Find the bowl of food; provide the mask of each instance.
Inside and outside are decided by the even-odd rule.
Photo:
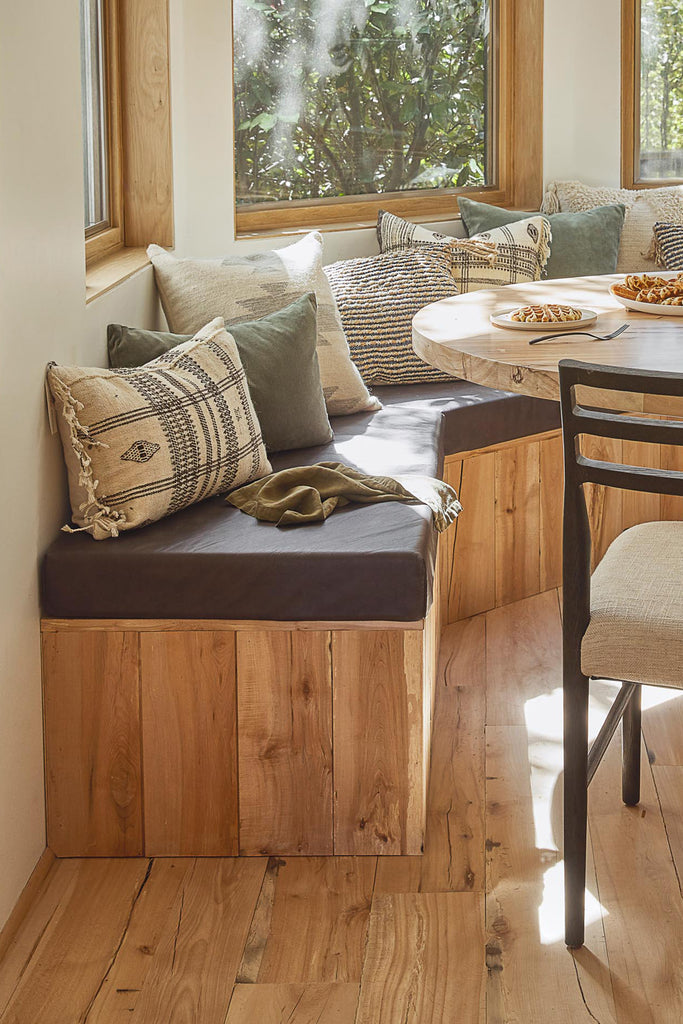
[[[550,303],[548,304],[533,304],[506,310],[491,316],[491,324],[502,328],[532,331],[538,332],[541,327],[544,331],[580,329],[593,324],[598,317],[594,311],[563,303]]]
[[[609,291],[620,304],[628,309],[653,315],[683,316],[683,272],[667,273],[658,275],[640,274],[626,275],[623,281],[610,286]]]

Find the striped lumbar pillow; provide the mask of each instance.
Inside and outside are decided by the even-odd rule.
[[[430,303],[456,294],[457,290],[451,272],[452,260],[450,247],[432,244],[385,253],[378,256],[341,261],[327,267],[326,271],[339,309],[352,357],[366,384],[410,384],[452,379],[421,361],[412,349],[412,319],[419,309]]]
[[[141,368],[115,371],[50,365],[46,379],[53,399],[67,467],[73,519],[78,527],[100,540],[149,523],[215,494],[219,494],[272,472],[234,338],[225,331],[223,319],[216,319],[191,339]]]
[[[434,232],[384,211],[379,211],[377,233],[381,252],[396,252],[411,246],[438,245],[448,246],[452,251],[452,273],[459,293],[498,287],[509,284],[526,283],[540,279],[549,258],[552,235],[549,220],[540,215],[492,229],[463,240]]]
[[[658,265],[672,271],[683,271],[683,225],[657,222],[654,227],[656,260]]]

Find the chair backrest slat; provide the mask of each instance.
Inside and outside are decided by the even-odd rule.
[[[578,454],[577,459],[578,474],[582,483],[594,483],[615,488],[678,496],[683,496],[683,472],[621,465],[590,459]]]
[[[561,405],[565,460],[565,482],[567,486],[591,483],[631,490],[683,496],[683,473],[662,469],[638,467],[623,463],[613,463],[588,458],[580,453],[579,437],[587,435],[645,443],[683,446],[683,422],[676,420],[653,420],[587,406],[577,400],[576,388],[598,388],[603,391],[625,392],[683,399],[683,374],[617,368],[566,360],[559,363]]]
[[[670,421],[652,420],[577,406],[573,406],[573,419],[578,427],[578,432],[604,437],[657,444],[683,445],[683,421]]]

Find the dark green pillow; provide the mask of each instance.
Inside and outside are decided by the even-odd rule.
[[[269,451],[282,451],[325,444],[333,437],[321,384],[316,344],[317,303],[315,293],[308,293],[285,308],[260,319],[226,326],[235,339],[245,371],[252,400],[259,420],[264,441]],[[192,336],[158,332],[112,324],[108,326],[107,337],[110,366],[114,368],[137,367],[151,361]]]
[[[610,204],[582,212],[545,215],[551,224],[552,234],[551,254],[546,267],[547,279],[610,274],[616,273],[619,245],[625,217],[625,207],[620,204]],[[512,211],[460,197],[458,201],[464,225],[469,237],[507,224],[525,219],[533,215],[527,212]]]

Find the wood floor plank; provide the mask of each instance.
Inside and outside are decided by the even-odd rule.
[[[679,883],[683,882],[683,766],[658,766],[654,765],[652,771],[673,861],[676,867]]]
[[[487,992],[488,1024],[508,1024],[513,1021],[528,1024],[588,1024],[597,1020],[602,1024],[615,1021],[601,913],[589,918],[585,950],[581,957],[572,958],[564,945],[563,880],[559,843],[560,811],[558,779],[561,769],[561,753],[556,744],[531,743],[526,727],[487,727],[487,849],[486,948],[489,970]]]
[[[675,691],[649,687],[644,689],[643,731],[650,760],[654,765],[683,765],[683,694]],[[649,702],[648,697],[654,697],[653,706],[647,706]]]
[[[22,972],[0,1015],[1,1024],[79,1024],[87,1019],[88,1010],[125,934],[133,909],[146,881],[149,862],[141,858],[64,860],[56,866],[48,889],[29,916],[16,940],[24,949],[27,936],[33,933],[35,942]],[[4,962],[0,972],[0,992],[7,966]]]
[[[358,999],[359,985],[352,983],[318,983],[320,984],[236,985],[225,1024],[354,1024]]]
[[[589,817],[594,850],[600,901],[606,911],[604,923],[619,1024],[679,1024],[683,1017],[683,902],[652,777],[645,755],[640,804],[637,808],[626,808],[620,800],[620,743],[611,744],[589,790]]]
[[[159,859],[153,862],[148,880],[136,904],[121,948],[90,1009],[88,1024],[109,1024],[130,1020],[165,935],[174,930],[178,920],[178,900],[184,881],[195,863],[191,858],[177,860]]]
[[[487,705],[487,725],[524,725],[526,720],[525,710],[528,701],[553,691],[562,685],[561,664],[561,622],[558,605],[557,593],[553,590],[489,612],[486,617]]]
[[[405,893],[375,896],[373,904],[356,1024],[441,1024],[446,1021],[481,1024],[485,1021],[485,986],[486,968],[484,952],[483,915],[484,896],[480,893]]]
[[[375,893],[459,891],[483,891],[485,879],[484,838],[484,724],[486,693],[485,686],[485,618],[480,616],[448,626],[442,634],[435,709],[424,855],[420,857],[384,857],[379,859]]]
[[[274,887],[270,914],[260,914],[261,933],[250,932],[249,942],[261,951],[257,974],[252,968],[252,976],[260,983],[359,982],[361,973],[362,960],[376,868],[376,857],[318,857],[314,858],[291,858],[281,862]],[[253,961],[251,950],[247,947],[244,959]]]
[[[207,859],[155,860],[145,891],[135,908],[121,949],[93,1005],[86,1024],[167,1024],[172,1021],[224,1024],[235,979],[265,870],[265,859]]]

